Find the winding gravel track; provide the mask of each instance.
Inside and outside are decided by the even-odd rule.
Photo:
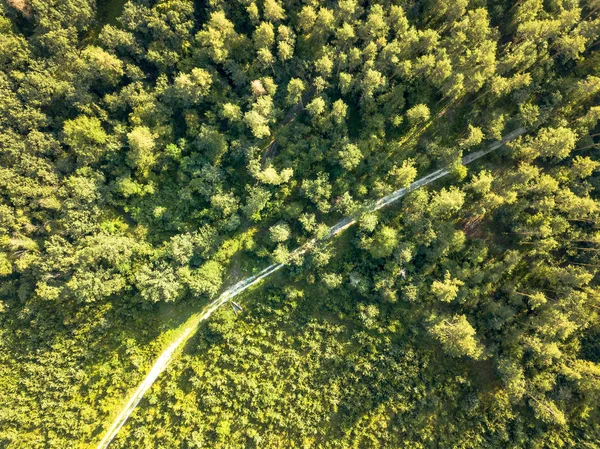
[[[159,356],[147,375],[130,398],[96,448],[101,449],[107,448],[143,397],[146,392],[165,369],[172,358],[175,351],[192,336],[198,327],[199,323],[208,319],[219,307],[245,290],[282,268],[284,264],[271,264],[259,273],[242,280],[223,292],[220,296],[206,306],[198,320],[183,330],[182,334]],[[395,202],[410,192],[435,181],[449,174],[449,170],[444,168],[436,171],[414,182],[407,187],[399,189],[377,201],[366,209],[371,213]],[[489,145],[486,149],[471,153],[462,159],[464,166],[496,150],[504,144],[527,132],[524,128],[519,128],[503,137],[502,141],[497,141]],[[331,238],[345,230],[356,223],[356,218],[347,217],[331,227],[325,239]],[[292,252],[292,255],[301,255],[313,247],[317,240],[312,239]]]

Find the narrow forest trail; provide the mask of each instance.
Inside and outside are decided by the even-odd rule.
[[[98,445],[97,449],[103,449],[107,448],[143,397],[146,392],[168,365],[177,349],[181,347],[194,334],[200,323],[206,320],[223,304],[282,268],[285,264],[272,264],[257,274],[241,280],[225,291],[217,298],[205,307],[198,316],[190,320],[184,329],[158,358],[147,375],[126,403]],[[407,187],[399,189],[386,196],[381,198],[366,208],[365,212],[371,212],[376,211],[395,202],[410,192],[435,181],[449,174],[449,170],[445,168],[433,172],[415,181]],[[518,128],[505,136],[501,141],[497,141],[491,144],[485,149],[469,154],[462,159],[463,164],[466,165],[498,149],[508,142],[527,132],[524,128]],[[356,223],[356,218],[348,217],[331,227],[325,239],[329,239],[342,232]],[[312,239],[292,252],[292,256],[304,254],[317,243],[317,239]]]

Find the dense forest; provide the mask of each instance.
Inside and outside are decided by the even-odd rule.
[[[276,262],[287,266],[236,299],[244,310],[222,307],[200,327],[141,402],[110,448],[532,448],[600,449],[600,1],[591,0],[1,0],[0,5],[0,448],[94,448],[133,389],[188,319],[235,282]],[[409,194],[391,207],[370,213],[374,201],[442,167],[451,174]],[[504,138],[502,147],[466,167],[462,158]],[[346,216],[358,224],[334,239],[326,239],[329,227]],[[314,238],[318,243],[303,255],[293,251]]]

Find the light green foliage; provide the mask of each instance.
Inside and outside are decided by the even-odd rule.
[[[336,199],[335,208],[337,210],[343,214],[347,216],[353,216],[360,208],[360,206],[348,192],[346,192],[340,196]]]
[[[8,257],[6,253],[2,252],[0,252],[0,276],[6,276],[11,274],[12,272],[12,264]]]
[[[529,160],[532,160],[538,157],[563,159],[569,155],[575,146],[577,138],[574,132],[568,128],[562,127],[556,128],[542,128],[535,138],[527,138],[524,143],[520,148],[520,155]]]
[[[88,46],[82,53],[82,57],[87,60],[91,74],[98,76],[104,81],[112,85],[116,84],[124,74],[123,62],[113,54],[107,52],[101,48],[94,46]]]
[[[320,97],[316,97],[318,98],[313,99],[310,103],[306,105],[306,109],[311,116],[316,117],[320,116],[324,113],[326,108],[326,104],[324,99]]]
[[[329,232],[329,226],[328,226],[324,223],[319,223],[315,228],[315,233],[314,231],[315,236],[318,240],[322,240],[324,239],[328,236]]]
[[[269,165],[263,170],[260,169],[260,164],[256,161],[252,161],[250,169],[254,177],[260,181],[265,184],[278,185],[289,182],[293,175],[293,169],[289,168],[282,169],[278,174],[277,170],[273,166]]]
[[[255,110],[253,110],[246,113],[244,117],[246,123],[252,131],[255,137],[259,138],[259,139],[270,135],[270,130],[268,124],[268,119],[263,116]]]
[[[275,243],[284,242],[290,238],[291,231],[289,225],[285,223],[280,223],[269,228],[269,233],[271,241]]]
[[[270,192],[263,188],[259,187],[250,187],[248,200],[242,209],[245,214],[250,218],[256,221],[260,220],[260,213],[267,205],[271,196]]]
[[[296,38],[295,34],[290,27],[281,24],[278,28],[278,37],[277,41],[278,53],[279,58],[283,61],[287,61],[292,58],[294,53],[295,39]]]
[[[445,302],[452,302],[456,297],[461,286],[464,285],[464,282],[458,279],[453,279],[448,271],[446,271],[443,281],[436,280],[432,283],[431,288],[432,293],[436,296],[438,300]]]
[[[503,383],[506,385],[507,391],[512,401],[517,402],[521,400],[525,394],[527,385],[526,386],[525,377],[523,371],[519,365],[509,359],[500,359],[498,368],[501,374]]]
[[[105,144],[109,138],[98,118],[81,115],[75,119],[65,121],[63,129],[64,135],[64,141],[72,150],[76,156],[86,162],[95,162],[105,154],[106,150]]]
[[[252,106],[251,110],[245,113],[244,118],[245,121],[255,137],[260,139],[270,135],[271,133],[269,125],[273,108],[272,98],[267,95],[259,97]]]
[[[389,177],[392,178],[393,185],[396,187],[408,187],[415,179],[417,175],[417,170],[414,163],[414,160],[410,159],[403,161],[401,166],[394,166],[389,172]]]
[[[300,29],[304,31],[309,31],[313,28],[317,18],[317,14],[315,10],[312,6],[308,5],[304,5],[298,14],[298,20]]]
[[[542,399],[538,399],[534,397],[530,397],[529,403],[533,409],[536,417],[545,423],[552,425],[564,426],[566,423],[566,418],[563,413],[552,400]]]
[[[212,75],[206,70],[198,68],[193,68],[190,73],[181,73],[174,79],[174,86],[179,97],[184,105],[188,106],[196,103],[209,94],[212,83]]]
[[[361,215],[359,222],[359,226],[361,230],[368,232],[374,231],[378,223],[378,218],[376,214],[372,213],[366,213]]]
[[[334,102],[332,106],[332,110],[331,114],[334,122],[339,125],[343,123],[347,115],[348,107],[340,98]]]
[[[356,36],[355,30],[354,29],[349,23],[345,22],[344,22],[342,26],[336,31],[336,35],[340,40],[347,41],[353,41]]]
[[[232,122],[237,122],[241,120],[242,116],[241,110],[240,106],[230,103],[225,103],[222,107],[221,116],[226,119]]]
[[[144,300],[151,302],[166,302],[175,301],[181,293],[181,286],[175,272],[170,266],[162,265],[155,267],[147,265],[143,265],[140,269],[135,272],[135,284]]]
[[[117,191],[126,198],[137,195],[142,196],[154,193],[154,187],[150,184],[142,184],[133,180],[128,176],[118,179],[117,186]]]
[[[459,189],[453,187],[449,189],[444,188],[433,195],[429,205],[429,210],[433,217],[442,219],[450,217],[454,213],[458,211],[463,205],[465,201],[465,194]]]
[[[273,96],[277,93],[277,85],[271,76],[265,76],[261,78],[261,79],[265,89],[268,94],[268,95]]]
[[[436,324],[431,327],[429,331],[433,337],[438,340],[449,355],[456,357],[466,356],[474,359],[478,359],[482,356],[483,348],[476,337],[476,332],[464,315],[457,315],[449,318],[442,319]]]
[[[547,302],[547,299],[543,292],[536,292],[528,296],[528,302],[531,308],[534,309],[539,307],[543,305]]]
[[[406,116],[409,123],[414,126],[421,124],[429,120],[430,116],[430,110],[426,105],[422,104],[418,104],[413,107],[407,111]]]
[[[339,75],[339,84],[342,94],[345,94],[349,92],[352,86],[352,82],[353,78],[351,73],[341,72]]]
[[[215,127],[208,126],[203,124],[200,128],[200,131],[197,137],[197,147],[203,156],[213,163],[217,163],[226,152],[229,147],[224,135],[219,132]]]
[[[233,214],[237,211],[239,206],[239,202],[237,198],[231,192],[227,193],[222,193],[220,192],[210,197],[211,206],[220,211],[225,216],[229,216]]]
[[[361,86],[363,93],[365,99],[373,97],[374,93],[379,90],[385,87],[386,83],[386,78],[381,73],[377,71],[372,69],[368,69],[365,73],[363,78],[361,82]]]
[[[377,326],[377,318],[379,317],[380,313],[379,309],[375,305],[371,304],[368,305],[360,304],[358,305],[359,311],[359,316],[362,322],[367,329],[375,329]]]
[[[321,212],[327,212],[331,206],[328,201],[331,196],[331,187],[327,175],[321,172],[315,180],[303,180],[302,185],[304,195],[316,204],[318,208]]]
[[[275,61],[274,55],[272,53],[268,48],[264,47],[261,47],[257,52],[257,59],[260,63],[262,67],[271,67]]]
[[[530,103],[524,103],[519,105],[519,109],[522,122],[526,126],[531,126],[535,125],[539,118],[540,111],[538,106]]]
[[[208,261],[198,268],[196,269],[191,269],[185,268],[178,271],[178,275],[189,288],[194,295],[207,295],[210,297],[214,297],[218,292],[222,284],[223,268],[217,261]]]
[[[578,156],[573,159],[573,163],[570,172],[571,176],[582,179],[589,177],[595,171],[600,167],[600,162],[593,160],[588,156],[582,157],[583,156]]]
[[[288,262],[290,258],[290,253],[288,249],[284,244],[280,243],[275,249],[272,254],[272,258],[273,262],[283,264],[289,263]]]
[[[478,194],[482,195],[486,194],[490,191],[494,178],[490,172],[483,170],[477,174],[473,176],[469,184],[469,188]]]
[[[129,146],[128,162],[141,176],[146,177],[156,161],[156,154],[154,153],[155,141],[150,129],[144,126],[140,126],[135,128],[130,132],[127,135]]]
[[[287,103],[291,105],[301,102],[303,93],[305,89],[304,83],[301,79],[291,78],[287,86]]]
[[[315,69],[318,74],[324,78],[328,77],[332,74],[334,63],[329,55],[323,55],[321,58],[315,61]]]
[[[349,143],[345,145],[343,149],[338,152],[340,163],[346,170],[352,170],[356,168],[360,163],[364,157],[362,153],[358,147],[354,144]]]
[[[390,256],[398,244],[398,239],[396,230],[388,226],[381,226],[375,233],[373,238],[363,242],[363,243],[373,258],[382,258]]]
[[[246,12],[247,12],[252,23],[255,24],[259,22],[260,13],[257,4],[253,1],[251,2],[250,2],[246,8]]]
[[[198,34],[197,38],[200,44],[206,49],[209,56],[217,63],[225,63],[238,38],[234,25],[227,17],[223,11],[216,11],[211,13],[209,21]]]
[[[272,24],[268,22],[262,22],[254,31],[253,39],[256,49],[267,49],[271,47],[274,43],[275,35],[274,28]]]
[[[285,12],[280,3],[276,0],[265,0],[264,5],[264,14],[266,19],[272,21],[279,21],[285,19]]]
[[[482,142],[483,138],[483,133],[481,128],[475,127],[469,124],[469,133],[467,137],[460,142],[460,146],[464,148],[469,148],[478,145]]]
[[[343,279],[343,278],[340,274],[332,273],[327,273],[322,276],[322,281],[326,286],[327,288],[332,289],[338,288],[342,285]]]
[[[316,218],[314,214],[305,214],[307,213],[300,215],[299,220],[303,227],[307,232],[311,232],[315,229],[317,225]]]
[[[491,89],[494,94],[499,97],[507,94],[513,91],[524,87],[530,84],[532,80],[530,73],[519,73],[510,78],[506,78],[499,76],[494,76],[491,82]],[[528,105],[527,107],[530,108],[534,106],[529,103],[524,103],[520,106],[520,110],[523,111],[523,106]]]

